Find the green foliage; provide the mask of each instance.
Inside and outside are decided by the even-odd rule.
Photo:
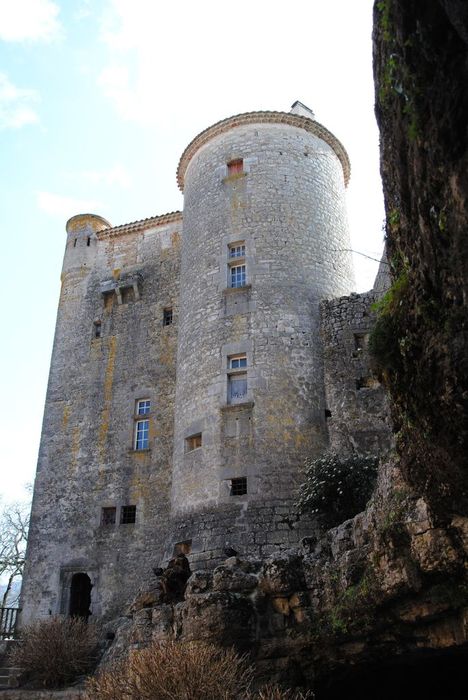
[[[420,133],[418,117],[416,107],[416,99],[419,94],[415,76],[410,72],[405,51],[413,46],[416,37],[410,37],[404,42],[403,47],[399,46],[392,24],[392,0],[380,0],[376,5],[380,15],[379,23],[383,40],[388,54],[380,79],[379,88],[379,102],[382,107],[390,107],[390,96],[396,96],[400,99],[402,106],[402,113],[406,116],[408,137],[409,141],[415,141]]]
[[[408,288],[408,272],[405,268],[396,279],[391,286],[381,299],[372,305],[372,310],[377,312],[380,315],[394,315],[402,305],[404,301],[404,297]]]
[[[380,0],[377,4],[377,10],[381,13],[380,20],[380,25],[382,29],[383,34],[383,38],[385,41],[389,41],[391,37],[390,30],[391,29],[390,12],[391,4],[390,0]]]
[[[355,632],[360,632],[369,625],[372,624],[373,616],[373,612],[377,601],[378,591],[378,584],[374,572],[369,568],[364,574],[358,584],[351,586],[342,592],[329,614],[329,627],[332,634],[336,635],[351,634]]]
[[[373,359],[378,371],[397,371],[400,367],[402,354],[406,351],[405,338],[401,336],[400,316],[404,310],[405,297],[409,287],[408,272],[405,267],[395,280],[390,288],[382,298],[371,307],[377,314],[377,319],[369,337],[369,352]]]
[[[86,623],[83,619],[57,616],[37,621],[22,629],[20,642],[15,646],[11,655],[11,663],[24,670],[26,679],[36,686],[53,688],[65,685],[91,670],[95,662],[98,636],[95,625]]]
[[[401,94],[402,88],[400,83],[397,78],[398,72],[398,57],[392,53],[386,61],[382,77],[381,78],[381,83],[379,87],[379,101],[382,106],[386,104],[393,89],[397,94]]]
[[[393,370],[399,368],[400,358],[400,348],[397,340],[398,326],[396,319],[389,315],[381,315],[376,321],[369,338],[369,352],[373,358],[378,371]]]
[[[410,97],[406,95],[406,103],[403,109],[403,113],[407,116],[408,125],[407,123],[407,130],[408,138],[410,142],[415,142],[420,132],[419,121],[414,102],[414,98]]]
[[[348,457],[340,457],[330,454],[323,457],[306,463],[306,478],[301,488],[297,505],[300,511],[316,514],[327,527],[332,527],[352,517],[364,509],[374,489],[377,475],[378,461],[376,457],[356,454]]]
[[[392,232],[397,229],[400,223],[400,213],[398,209],[392,209],[389,213],[387,220],[389,227]]]
[[[438,221],[439,230],[443,233],[446,231],[447,225],[447,217],[446,213],[445,208],[440,211]]]
[[[410,493],[407,489],[400,489],[394,491],[384,502],[380,509],[381,519],[378,526],[379,534],[384,535],[391,533],[397,530],[402,526],[405,515],[407,511],[407,504]]]

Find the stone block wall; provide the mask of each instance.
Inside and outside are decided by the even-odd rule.
[[[374,291],[323,301],[321,305],[321,328],[324,346],[324,360],[326,407],[326,415],[331,451],[343,454],[349,454],[354,452],[376,454],[384,452],[392,445],[392,436],[388,400],[384,390],[372,370],[368,349],[368,339],[375,316],[372,310],[372,305],[376,299],[376,293]]]
[[[314,536],[319,532],[315,520],[306,516],[299,517],[292,500],[277,498],[264,503],[255,502],[231,503],[218,506],[217,510],[207,509],[172,520],[165,557],[165,562],[179,552],[186,552],[192,570],[214,568],[228,556],[227,552],[231,547],[241,556],[265,557],[298,544],[305,537]]]
[[[148,554],[154,552],[155,560],[162,556],[168,521],[172,454],[181,216],[161,218],[135,226],[93,229],[96,217],[90,217],[77,241],[76,231],[70,226],[63,271],[62,286],[36,480],[23,593],[23,624],[33,617],[69,612],[71,583],[75,573],[86,573],[92,585],[90,611],[93,616],[118,614],[150,566]],[[136,400],[149,399],[150,403],[148,449],[136,450],[134,441]],[[120,523],[124,506],[136,506],[135,523]],[[103,524],[102,508],[115,508],[115,523]],[[173,307],[173,324],[163,326],[164,308]]]
[[[226,121],[224,131],[212,126],[204,135],[183,168],[184,204],[184,230],[181,266],[181,310],[178,345],[172,508],[174,516],[209,507],[217,508],[230,500],[230,479],[247,478],[246,502],[268,502],[293,497],[302,478],[305,457],[322,452],[326,445],[322,352],[319,323],[319,300],[351,291],[353,283],[344,197],[345,181],[342,163],[333,146],[306,128],[312,121],[289,123],[289,114],[279,123],[270,115],[260,118],[253,114]],[[241,405],[228,405],[228,358],[239,354],[246,354],[247,395]],[[241,242],[245,247],[246,286],[232,289],[229,284],[229,246]],[[202,446],[188,453],[183,443],[189,435],[202,433]],[[242,171],[231,175],[227,165],[235,159],[242,159]]]

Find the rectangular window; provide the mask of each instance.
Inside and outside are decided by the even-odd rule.
[[[122,304],[127,304],[132,302],[135,300],[135,296],[133,287],[124,287],[120,290],[121,296]]]
[[[241,369],[247,367],[247,358],[245,354],[244,355],[232,356],[228,357],[228,369]]]
[[[228,380],[228,403],[232,404],[245,402],[247,399],[247,373],[238,373],[234,375],[229,375]]]
[[[173,312],[172,308],[165,308],[163,311],[163,326],[167,326],[172,324],[173,320]]]
[[[234,258],[245,257],[245,245],[242,241],[237,243],[231,244],[229,246],[229,258]]]
[[[202,446],[202,435],[203,434],[199,433],[189,437],[185,439],[186,452],[192,451]]]
[[[136,405],[136,414],[139,415],[145,415],[150,413],[151,404],[150,400],[146,399],[142,399],[144,400],[137,400]]]
[[[101,511],[101,525],[105,526],[108,525],[114,525],[116,522],[116,507],[104,507]]]
[[[101,322],[99,321],[95,321],[93,325],[94,338],[100,338],[102,329]]]
[[[113,308],[115,296],[114,290],[110,292],[105,292],[103,293],[104,305],[105,309],[109,310]]]
[[[143,450],[149,448],[149,420],[137,420],[135,426],[135,435],[134,450]]]
[[[364,350],[367,346],[368,340],[368,334],[359,334],[355,333],[354,336],[354,347],[356,351],[360,351]]]
[[[187,541],[180,542],[175,544],[174,547],[173,552],[173,556],[176,556],[182,554],[187,555],[191,553],[192,545],[192,540],[185,540]]]
[[[230,288],[238,288],[246,286],[246,267],[247,266],[243,265],[230,266]]]
[[[132,524],[136,522],[136,505],[128,505],[126,506],[122,506],[120,514],[120,524]]]
[[[247,477],[240,477],[231,479],[231,487],[230,496],[239,496],[247,494]]]
[[[243,159],[237,159],[230,161],[227,165],[228,176],[230,176],[244,172],[243,171]]]

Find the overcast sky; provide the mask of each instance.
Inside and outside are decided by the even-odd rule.
[[[53,336],[67,218],[82,212],[98,213],[115,225],[183,208],[174,173],[183,149],[198,132],[220,119],[242,112],[265,109],[287,111],[297,98],[314,110],[317,118],[341,140],[350,155],[352,169],[348,206],[353,250],[379,259],[382,248],[383,207],[378,164],[378,135],[374,116],[371,53],[372,0],[237,0],[232,4],[211,0],[164,2],[155,0],[0,0],[0,163],[2,179],[0,210],[3,292],[3,340],[0,347],[2,382],[0,441],[1,494],[8,499],[23,497],[23,483],[33,481]],[[354,255],[358,292],[371,288],[377,265],[361,255]]]

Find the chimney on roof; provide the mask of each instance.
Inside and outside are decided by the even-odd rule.
[[[315,118],[314,112],[300,101],[295,101],[291,107],[290,112],[291,114],[295,114],[297,115],[306,117],[310,119],[314,120]]]

